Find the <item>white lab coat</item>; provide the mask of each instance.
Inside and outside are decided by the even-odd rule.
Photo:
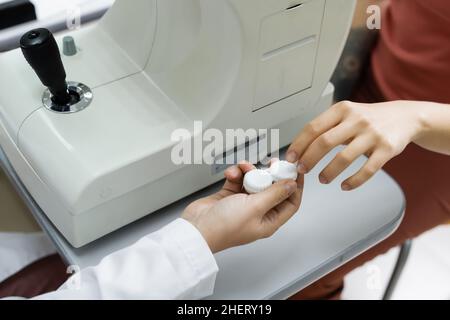
[[[206,297],[212,294],[218,269],[215,259],[205,240],[197,229],[184,219],[178,219],[160,230],[143,238],[132,246],[105,257],[98,266],[85,269],[73,277],[57,291],[35,298],[39,299],[69,299],[73,300],[84,299],[198,299]]]

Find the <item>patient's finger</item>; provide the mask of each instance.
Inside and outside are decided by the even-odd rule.
[[[355,161],[362,155],[369,151],[372,147],[370,141],[370,137],[363,136],[359,136],[348,145],[344,150],[340,151],[321,173],[319,177],[320,181],[324,184],[328,184],[332,182],[345,170]]]
[[[315,119],[305,126],[305,127],[295,139],[291,145],[288,149],[286,156],[286,160],[293,163],[297,161],[301,158],[308,147],[321,135],[332,128],[336,126],[341,122],[343,114],[339,107],[340,104],[336,104],[328,110],[320,115]]]
[[[363,167],[354,175],[342,183],[342,189],[345,191],[350,191],[355,189],[361,186],[374,176],[378,171],[382,169],[384,165],[388,162],[390,158],[386,156],[382,151],[376,151],[367,161]]]
[[[299,167],[304,171],[301,173],[307,173],[313,169],[331,150],[340,145],[343,144],[357,134],[356,129],[353,123],[348,122],[344,122],[323,134],[310,144],[299,161]]]

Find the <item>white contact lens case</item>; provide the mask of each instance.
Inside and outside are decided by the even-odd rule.
[[[269,169],[269,171],[273,178],[274,182],[277,182],[283,180],[297,180],[298,176],[297,165],[286,161],[274,161]]]
[[[265,170],[257,169],[249,172],[245,175],[243,184],[245,189],[249,194],[253,194],[262,192],[266,190],[271,187],[273,183],[273,179],[271,174]]]
[[[243,184],[245,189],[249,194],[253,194],[262,192],[266,190],[271,187],[273,183],[283,180],[296,180],[298,176],[297,167],[295,164],[290,163],[286,161],[276,161],[272,163],[271,168],[264,170],[260,169],[256,169],[249,172],[245,175]]]

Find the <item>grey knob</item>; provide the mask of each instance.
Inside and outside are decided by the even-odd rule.
[[[63,38],[63,54],[66,56],[73,56],[77,54],[77,49],[74,38],[70,36],[67,36]]]

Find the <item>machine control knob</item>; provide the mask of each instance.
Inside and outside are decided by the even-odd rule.
[[[70,103],[73,99],[69,92],[67,83],[66,82],[66,73],[61,58],[58,46],[53,35],[49,30],[42,28],[32,30],[23,35],[20,41],[20,46],[25,58],[34,70],[44,86],[47,86],[52,95],[52,99],[55,104],[63,106]]]
[[[67,36],[63,38],[63,54],[66,56],[73,56],[77,54],[77,49],[74,38],[70,36]]]

